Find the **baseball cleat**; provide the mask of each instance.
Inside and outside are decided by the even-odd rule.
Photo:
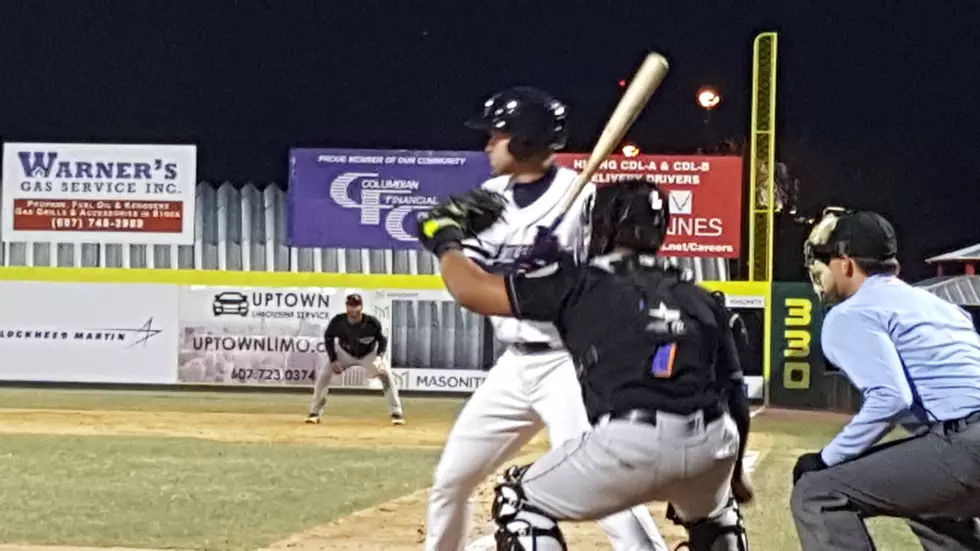
[[[306,419],[305,422],[307,424],[319,424],[321,420],[321,416],[314,414],[309,414]]]
[[[395,414],[391,415],[391,421],[393,425],[404,425],[405,421],[403,415],[399,414]]]

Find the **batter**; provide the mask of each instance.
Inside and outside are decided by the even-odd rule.
[[[482,384],[467,402],[448,437],[434,475],[427,513],[425,549],[432,551],[463,550],[469,535],[471,513],[469,501],[474,488],[546,425],[553,448],[590,430],[573,361],[553,324],[491,316],[495,338],[509,344]],[[560,206],[571,193],[576,172],[553,165],[553,152],[564,147],[566,140],[566,106],[541,90],[521,86],[500,92],[486,102],[482,114],[467,125],[490,132],[486,150],[495,175],[481,188],[502,194],[507,204],[501,220],[463,243],[466,255],[489,272],[506,273],[523,266],[546,263],[562,249],[576,255],[585,251],[588,214],[595,188],[584,191],[567,216],[561,217]],[[634,509],[613,514],[599,521],[615,550],[668,550],[645,506]],[[536,240],[540,228],[555,227],[554,240]]]

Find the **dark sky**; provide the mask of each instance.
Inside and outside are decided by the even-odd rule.
[[[748,130],[752,39],[759,30],[779,30],[779,156],[800,178],[807,206],[835,202],[881,211],[897,222],[907,275],[924,276],[923,257],[980,241],[975,207],[980,196],[976,94],[980,88],[980,6],[971,1],[863,2],[748,1],[733,2],[595,1],[530,2],[317,0],[242,1],[204,0],[188,1],[4,0],[0,7],[0,138],[7,141],[191,142],[198,144],[200,179],[268,182],[285,180],[287,151],[292,146],[463,149],[482,148],[482,139],[460,124],[491,93],[510,84],[534,84],[552,92],[571,105],[572,150],[587,151],[619,96],[618,79],[627,77],[650,48],[663,52],[672,60],[672,72],[630,134],[645,152],[687,151],[705,138],[694,93],[701,84],[718,85],[725,99],[712,121],[715,136],[744,136]]]

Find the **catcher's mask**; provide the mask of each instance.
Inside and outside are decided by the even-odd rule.
[[[897,242],[893,228],[887,220],[873,212],[857,212],[841,207],[828,207],[823,210],[821,219],[814,225],[804,245],[804,257],[805,265],[815,292],[823,302],[829,304],[840,298],[833,296],[834,284],[830,263],[833,259],[848,257],[868,264],[886,266],[897,266]]]
[[[594,257],[609,253],[616,246],[625,247],[637,253],[657,254],[665,239],[669,222],[668,197],[654,184],[639,178],[632,178],[612,184],[602,186],[596,191],[591,216],[591,232],[589,244],[589,256]]]

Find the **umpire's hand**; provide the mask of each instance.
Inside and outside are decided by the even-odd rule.
[[[793,484],[795,485],[803,475],[809,472],[813,472],[822,470],[829,467],[822,459],[820,452],[802,454],[798,459],[793,470]]]

